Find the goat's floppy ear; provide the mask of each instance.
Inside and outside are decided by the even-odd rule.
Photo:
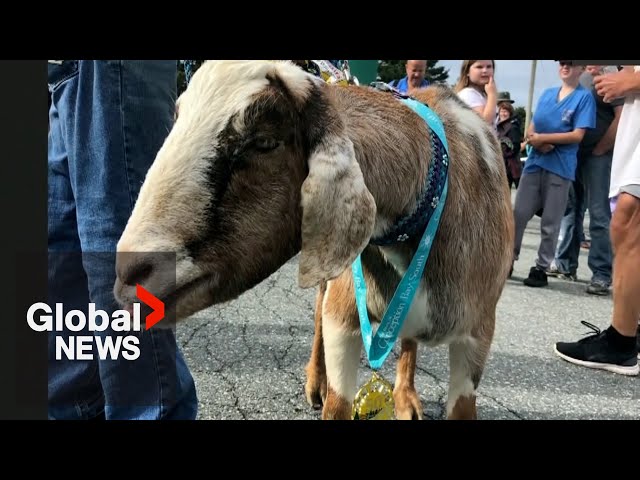
[[[335,278],[348,268],[369,242],[374,227],[376,211],[375,201],[366,186],[359,165],[356,160],[353,143],[345,134],[343,123],[324,92],[316,92],[312,118],[308,119],[311,150],[308,161],[309,173],[302,186],[301,199],[303,212],[302,225],[302,244],[299,265],[299,285],[303,288],[313,287],[321,282]]]

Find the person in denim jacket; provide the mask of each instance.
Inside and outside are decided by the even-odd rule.
[[[50,128],[48,140],[48,194],[49,306],[61,301],[65,310],[78,309],[86,313],[89,302],[110,314],[119,308],[113,296],[116,245],[125,227],[146,174],[173,123],[177,85],[177,60],[157,61],[113,60],[109,61],[65,60],[48,62],[48,87],[52,101],[49,113]],[[76,331],[51,332],[49,338],[48,414],[51,419],[196,419],[197,399],[194,380],[178,347],[173,330],[152,328],[138,333],[140,357],[129,361],[121,355],[116,359],[99,360],[95,346],[92,360],[55,359],[56,338],[83,335],[104,337],[123,334],[109,329],[102,332]]]

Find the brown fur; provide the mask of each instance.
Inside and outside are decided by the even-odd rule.
[[[327,395],[326,402],[323,409],[322,416],[323,420],[346,420],[351,418],[352,410],[352,405],[350,401],[339,395],[329,385]]]
[[[435,344],[441,343],[451,331],[468,334],[477,339],[478,348],[470,354],[469,374],[478,384],[489,350],[494,330],[495,308],[506,278],[513,229],[510,198],[503,182],[502,171],[497,171],[492,182],[479,181],[487,167],[477,153],[481,151],[479,138],[462,134],[446,110],[437,108],[448,92],[438,89],[430,89],[418,96],[439,114],[445,124],[452,158],[450,169],[450,192],[445,213],[425,271],[425,282],[429,291],[440,293],[441,331],[426,331],[419,339]],[[354,142],[365,180],[376,201],[379,212],[397,212],[400,204],[414,198],[422,183],[430,157],[427,144],[413,143],[423,158],[413,170],[401,175],[396,172],[410,167],[406,163],[415,162],[416,155],[401,154],[392,150],[413,145],[411,139],[402,135],[403,129],[396,127],[406,122],[403,111],[399,116],[392,103],[388,112],[386,103],[378,109],[391,119],[388,123],[396,128],[379,130],[374,140],[364,132],[354,133]],[[378,320],[392,296],[400,277],[384,260],[377,258],[381,255],[379,247],[368,246],[363,253],[363,262],[369,290],[368,302],[374,318]],[[397,418],[422,418],[421,403],[413,385],[417,345],[414,340],[403,339],[394,393]],[[332,309],[332,316],[348,321],[352,330],[359,329],[350,271],[333,281],[332,297],[327,300],[325,309]],[[409,264],[416,245],[415,241],[411,246],[403,245],[385,249],[403,258],[405,266]],[[349,115],[348,127],[357,132],[361,128],[356,115]],[[378,159],[387,155],[394,158],[393,168]],[[449,309],[451,322],[467,320],[467,324],[455,325],[447,323]],[[469,225],[478,224],[478,216],[485,228],[468,229]],[[419,120],[406,130],[423,128]],[[401,137],[395,143],[385,135]],[[395,181],[399,182],[395,188],[386,186]],[[456,407],[454,416],[460,414],[460,407]],[[366,137],[368,143],[358,143]]]
[[[414,382],[417,354],[417,342],[410,339],[403,339],[401,342],[401,352],[397,367],[396,381],[394,391],[394,397],[396,416],[400,420],[423,419],[422,407],[419,396],[415,389]]]
[[[454,420],[473,420],[477,419],[476,402],[476,395],[471,395],[469,396],[459,397],[455,405],[451,414],[447,419]]]
[[[267,76],[269,84],[252,98],[240,124],[232,118],[216,140],[216,150],[199,164],[209,175],[201,190],[207,209],[189,212],[190,199],[180,195],[181,178],[165,182],[157,174],[137,215],[135,211],[118,248],[145,249],[149,242],[163,240],[163,229],[171,230],[174,247],[193,263],[207,281],[167,294],[182,300],[177,316],[178,321],[208,306],[233,299],[269,276],[300,250],[299,282],[301,286],[322,285],[316,301],[314,346],[307,368],[307,399],[315,404],[325,396],[323,418],[347,418],[350,414],[351,380],[325,370],[323,362],[324,335],[333,334],[334,347],[341,348],[340,335],[360,335],[350,265],[360,253],[368,289],[367,304],[372,322],[379,321],[415,251],[418,239],[385,248],[368,245],[371,236],[379,236],[398,218],[412,212],[425,181],[432,155],[426,122],[390,95],[366,88],[329,86],[296,76],[277,64]],[[467,115],[475,115],[446,87],[432,86],[417,95],[441,117],[450,149],[449,195],[422,279],[426,315],[411,333],[403,336],[395,396],[400,417],[420,418],[422,410],[413,383],[418,340],[429,345],[450,344],[452,393],[461,395],[478,386],[494,332],[495,310],[510,268],[513,233],[511,202],[498,141],[487,123]],[[168,157],[170,151],[180,156],[194,140],[192,132],[181,124],[183,118],[196,118],[187,109],[197,109],[198,119],[215,114],[217,106],[187,98],[181,103],[181,114],[153,168],[169,170],[182,159]],[[201,68],[192,81],[197,91],[217,91],[217,85],[207,85],[206,68]],[[268,153],[254,149],[255,138],[276,139],[278,147]],[[115,292],[122,302],[131,290],[126,275],[120,275]],[[334,351],[335,359],[355,358],[352,350],[349,356]],[[453,412],[468,412],[462,405],[458,399]],[[224,85],[242,85],[243,77]],[[331,385],[331,378],[339,378],[343,385]],[[118,272],[128,272],[127,266],[119,265]],[[483,159],[483,145],[489,146]]]
[[[305,392],[308,403],[315,409],[320,409],[326,399],[327,391],[327,385],[326,372],[324,358],[324,350],[322,338],[322,305],[327,284],[323,282],[321,285],[316,297],[314,325],[314,338],[312,347],[311,356],[305,370],[307,377],[305,388]]]

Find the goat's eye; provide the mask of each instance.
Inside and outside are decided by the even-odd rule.
[[[276,139],[272,137],[257,137],[255,140],[254,145],[257,150],[261,152],[268,152],[273,150],[279,146],[280,142]]]

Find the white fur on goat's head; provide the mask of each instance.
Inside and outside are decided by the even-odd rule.
[[[170,287],[158,276],[150,256],[133,262],[123,255],[119,255],[115,293],[122,304],[134,301],[134,285],[139,282],[161,298],[169,299],[168,310],[178,304],[176,315],[178,320],[210,305],[234,298],[269,276],[300,250],[299,282],[302,287],[310,287],[339,275],[365,247],[372,233],[376,210],[373,198],[366,187],[353,148],[340,115],[334,107],[330,88],[290,62],[248,61],[208,61],[201,66],[180,98],[177,120],[148,173],[131,217],[118,245],[118,252],[176,252],[176,285]]]

